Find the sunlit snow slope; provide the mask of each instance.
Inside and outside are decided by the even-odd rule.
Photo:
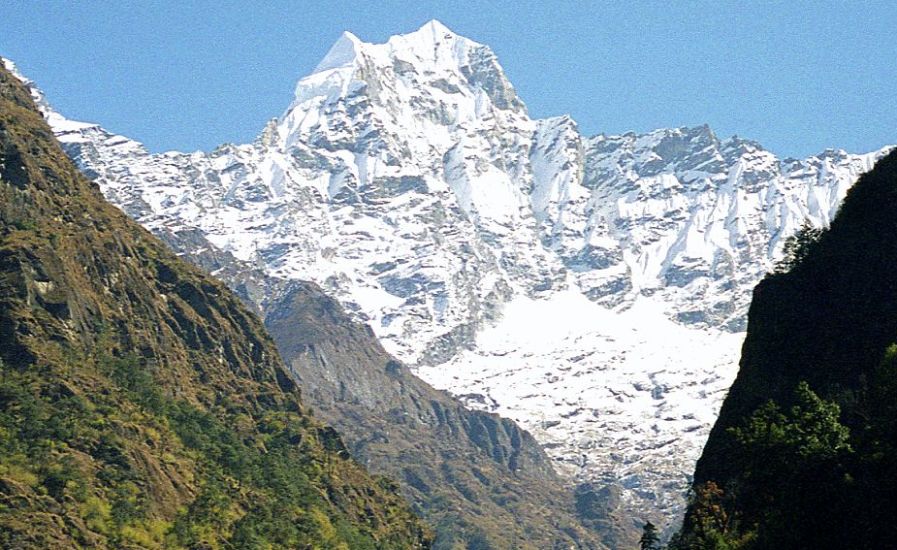
[[[692,463],[700,453],[708,426],[712,425],[722,399],[734,376],[743,334],[688,328],[670,320],[652,299],[638,299],[632,307],[618,314],[592,302],[576,291],[565,291],[547,299],[515,298],[504,307],[502,320],[478,333],[475,349],[460,353],[447,369],[444,365],[421,367],[418,373],[437,387],[449,388],[473,406],[494,410],[524,423],[556,460],[560,471],[622,485],[638,507],[640,495],[662,509],[680,506],[683,480],[682,463]]]
[[[109,198],[137,220],[193,255],[222,250],[276,278],[316,280],[371,326],[390,351],[411,364],[425,380],[462,396],[469,405],[508,415],[536,434],[563,471],[578,479],[620,481],[634,509],[679,508],[688,478],[736,367],[752,286],[773,266],[785,239],[804,222],[826,226],[851,183],[885,151],[856,155],[831,150],[807,159],[780,159],[756,143],[736,137],[721,140],[707,127],[664,129],[641,135],[583,137],[570,117],[532,120],[491,50],[432,21],[412,33],[371,45],[346,32],[311,74],[298,82],[293,104],[250,145],[224,145],[211,152],[150,154],[138,143],[95,125],[71,122],[41,104],[68,152]],[[247,291],[263,310],[272,291],[261,281]],[[231,268],[217,273],[239,287]]]

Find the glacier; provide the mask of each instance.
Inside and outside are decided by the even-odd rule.
[[[570,481],[621,485],[627,509],[636,514],[652,511],[671,517],[681,511],[691,472],[736,370],[753,286],[777,264],[785,240],[805,222],[825,228],[854,180],[889,149],[857,154],[832,149],[805,159],[780,158],[755,142],[735,136],[720,140],[708,126],[662,129],[643,134],[583,136],[570,116],[532,119],[491,49],[432,21],[415,31],[372,45],[347,32],[340,37],[311,74],[297,82],[293,103],[250,144],[225,144],[210,152],[152,154],[137,142],[93,124],[73,121],[54,111],[34,84],[31,89],[65,150],[114,204],[191,257],[217,252],[231,259],[214,274],[242,289],[263,313],[277,289],[263,280],[248,285],[241,265],[260,270],[273,280],[313,280],[338,299],[358,319],[369,324],[386,347],[425,380],[460,397],[468,406],[509,416],[534,434]]]

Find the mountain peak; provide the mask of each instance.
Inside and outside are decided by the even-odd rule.
[[[432,19],[423,25],[416,31],[415,31],[405,36],[419,36],[423,38],[426,37],[432,42],[437,42],[443,39],[462,38],[436,19]]]
[[[391,103],[397,104],[420,92],[421,83],[425,81],[430,88],[440,90],[440,96],[457,95],[449,102],[484,94],[497,109],[525,112],[525,107],[508,81],[494,53],[486,46],[456,34],[436,19],[429,21],[413,32],[393,36],[383,43],[371,43],[363,41],[350,32],[344,32],[313,71],[297,83],[294,99],[286,114],[310,101],[308,106],[337,101],[354,93],[369,93],[375,102],[383,101],[384,94],[398,94]],[[484,108],[470,99],[467,106],[459,111],[456,105],[449,110],[474,117]],[[392,79],[398,76],[399,81],[407,77],[407,82],[399,84],[400,92],[392,86],[383,87],[383,79]],[[314,126],[313,120],[300,117],[293,123],[302,124],[301,119]],[[358,70],[363,65],[365,70]]]
[[[430,20],[420,27],[419,31],[428,30],[434,32],[442,33],[455,34],[436,18]]]
[[[358,56],[362,48],[366,48],[373,52],[379,51],[388,55],[393,55],[398,51],[412,50],[422,57],[432,57],[436,49],[443,45],[453,45],[458,42],[471,45],[478,45],[475,42],[456,34],[438,20],[432,19],[413,32],[391,36],[384,44],[377,44],[365,42],[349,31],[344,31],[315,68],[313,74],[350,66]]]
[[[360,47],[363,43],[359,38],[349,31],[344,31],[333,45],[325,56],[315,68],[313,72],[317,73],[347,66],[352,64],[356,58]]]
[[[436,19],[432,19],[415,31],[390,37],[386,44],[393,53],[410,50],[423,59],[436,58],[440,57],[440,49],[444,52],[460,47],[461,52],[469,47],[481,46],[481,44],[457,34]]]

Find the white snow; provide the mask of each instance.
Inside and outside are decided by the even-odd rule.
[[[720,141],[708,127],[663,129],[639,135],[583,137],[570,117],[531,120],[490,49],[431,22],[414,32],[374,45],[344,33],[313,73],[298,82],[293,104],[251,144],[221,147],[209,153],[151,155],[138,143],[91,124],[72,122],[51,110],[36,87],[31,88],[70,156],[96,179],[107,198],[154,232],[198,229],[209,242],[185,246],[218,247],[275,277],[316,281],[374,329],[386,347],[431,382],[463,397],[470,406],[499,411],[531,429],[563,471],[575,479],[619,481],[626,487],[632,510],[655,508],[669,514],[682,506],[682,490],[736,367],[751,289],[776,262],[783,242],[808,218],[816,227],[828,224],[853,181],[886,151],[857,155],[832,150],[806,159],[785,161],[740,137]]]
[[[656,499],[655,506],[675,506],[688,487],[688,476],[669,475],[683,462],[694,464],[701,452],[702,440],[682,435],[708,432],[734,375],[743,334],[685,327],[669,320],[662,305],[643,297],[622,313],[609,310],[592,302],[576,291],[562,291],[544,300],[518,297],[505,305],[502,320],[478,333],[475,350],[461,353],[448,366],[419,367],[417,373],[434,385],[460,395],[473,407],[489,410],[516,420],[544,443],[548,452],[566,472],[597,471],[603,481],[620,482],[635,492]],[[665,490],[655,495],[657,479],[662,479]]]

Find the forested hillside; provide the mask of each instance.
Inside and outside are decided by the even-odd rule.
[[[22,83],[0,67],[0,435],[0,546],[7,548],[273,548],[421,548],[429,546],[428,530],[413,516],[392,482],[372,478],[350,458],[337,433],[314,420],[298,399],[300,394],[259,321],[222,285],[179,260],[156,239],[103,199],[97,187],[86,179],[65,156]]]
[[[757,286],[750,309],[748,332],[738,374],[696,469],[694,489],[679,546],[685,548],[891,548],[897,534],[897,345],[897,152],[892,152],[860,179],[847,196],[828,232],[805,234],[793,242],[788,263]]]

